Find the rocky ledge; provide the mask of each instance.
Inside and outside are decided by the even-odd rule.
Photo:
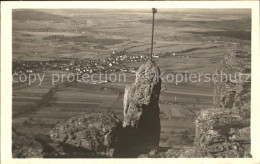
[[[14,130],[12,132],[12,154],[13,158],[39,158],[43,157],[43,150],[42,146],[39,142],[35,141],[35,138],[31,137],[27,137],[19,133]]]
[[[60,153],[66,156],[72,156],[77,154],[84,157],[95,156],[100,156],[111,157],[113,156],[115,147],[118,145],[118,134],[121,128],[121,122],[115,115],[111,114],[106,114],[97,113],[85,115],[81,117],[77,117],[70,118],[67,122],[58,124],[54,129],[50,131],[50,137],[55,143],[60,144],[63,148],[67,146],[67,147],[71,147],[71,150],[66,152]]]
[[[197,156],[206,157],[227,157],[231,158],[242,157],[250,157],[250,120],[245,118],[238,114],[219,108],[215,108],[213,109],[209,109],[201,111],[195,123],[196,124],[195,147],[197,151]]]
[[[214,101],[214,107],[211,109],[207,109],[201,110],[195,122],[196,128],[196,133],[194,141],[194,147],[182,153],[182,156],[205,157],[225,157],[229,158],[242,157],[251,157],[250,152],[250,145],[251,141],[250,136],[250,120],[251,84],[250,79],[247,75],[251,73],[250,62],[251,59],[250,54],[237,50],[231,51],[222,58],[220,66],[216,70],[217,75],[216,78],[220,80],[222,78],[222,81],[215,82],[213,103]],[[230,75],[234,78],[234,75],[242,75],[238,79],[222,77],[224,74]]]

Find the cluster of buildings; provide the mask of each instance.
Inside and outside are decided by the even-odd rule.
[[[213,40],[210,40],[206,41],[206,43],[211,44],[218,44],[231,45],[238,45],[240,44],[235,42],[222,40],[217,40],[211,41]]]
[[[166,52],[162,55],[165,56],[169,56],[177,58],[189,58],[189,56],[187,55],[183,55],[186,53],[183,53],[180,51],[176,52]]]
[[[13,60],[12,67],[12,71],[13,75],[14,73],[18,74],[25,73],[31,73],[40,72],[44,70],[52,70],[65,69],[71,65],[72,65],[70,61],[68,60],[59,60],[41,61],[31,61],[17,60]]]
[[[136,68],[126,67],[124,63],[135,62],[139,62],[149,60],[150,58],[149,56],[141,55],[131,56],[125,51],[114,51],[111,56],[103,60],[97,59],[88,59],[66,58],[57,60],[45,61],[32,61],[14,60],[13,63],[12,67],[13,74],[30,73],[40,72],[46,70],[63,70],[68,72],[81,73],[79,74],[88,73],[90,74],[95,73],[105,73],[121,71],[126,72],[134,73],[138,69]],[[155,54],[154,57],[156,57]]]
[[[112,52],[112,56],[109,58],[107,58],[115,62],[121,61],[119,62],[137,62],[146,61],[150,59],[150,56],[146,55],[138,55],[132,56],[134,55],[129,55],[129,53],[124,50],[122,51],[114,51]],[[159,56],[155,54],[154,53],[153,58],[154,56],[159,57]]]
[[[32,61],[14,60],[13,63],[13,70],[12,68],[13,73],[19,74],[24,73],[32,73],[51,70],[61,70],[69,72],[80,73],[91,73],[89,74],[101,72],[104,73],[115,71],[119,71],[120,65],[118,64],[109,65],[107,62],[102,62],[101,60],[85,59],[81,60],[77,59],[61,59],[61,60],[41,61]]]

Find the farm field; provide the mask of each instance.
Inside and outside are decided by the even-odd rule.
[[[154,59],[162,74],[163,83],[159,102],[161,123],[160,147],[187,146],[192,146],[195,133],[194,121],[196,117],[196,113],[201,109],[212,106],[213,82],[203,82],[204,78],[197,82],[183,81],[178,83],[167,80],[167,74],[214,74],[219,62],[219,58],[238,45],[250,53],[251,44],[250,39],[250,12],[246,10],[239,12],[235,11],[231,12],[223,10],[206,10],[202,13],[197,10],[185,9],[181,10],[159,9],[155,23],[155,36],[154,53],[168,54]],[[146,9],[140,10],[101,10],[95,9],[81,10],[14,10],[13,11],[13,60],[25,60],[45,61],[68,58],[89,59],[106,59],[116,50],[126,50],[130,56],[137,55],[149,55],[150,51],[151,29],[151,11]],[[125,86],[135,82],[135,75],[131,73],[124,73],[126,80],[100,84],[95,84],[76,82],[71,83],[65,80],[52,85],[52,74],[67,74],[63,71],[45,70],[40,75],[46,74],[41,86],[38,79],[30,85],[26,82],[13,83],[13,107],[12,111],[13,119],[13,129],[26,136],[47,135],[56,124],[70,118],[96,112],[112,112],[122,119],[123,115],[123,99]],[[128,67],[138,67],[145,62],[133,62],[124,64]],[[235,44],[216,43],[213,41],[227,41]],[[241,31],[241,37],[236,32],[230,35],[229,31]],[[123,74],[120,70],[116,75]]]

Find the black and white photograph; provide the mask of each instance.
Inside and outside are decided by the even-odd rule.
[[[90,8],[11,8],[11,52],[9,57],[11,62],[10,72],[11,98],[10,124],[11,158],[15,159],[48,158],[77,158],[81,159],[96,158],[247,158],[254,158],[251,152],[252,138],[252,119],[251,90],[253,77],[251,73],[252,53],[252,33],[253,25],[252,8],[184,8],[176,8],[172,6],[161,7],[154,5],[153,7],[133,8],[104,8],[100,7]]]

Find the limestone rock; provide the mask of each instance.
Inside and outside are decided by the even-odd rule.
[[[156,151],[153,150],[146,154],[142,154],[137,157],[144,158],[188,158],[201,157],[196,154],[196,149],[194,149],[190,146],[175,146],[171,147],[160,147],[160,149]]]
[[[250,120],[246,119],[240,115],[229,111],[218,108],[219,109],[209,109],[201,111],[195,123],[196,125],[196,133],[194,142],[195,148],[200,152],[202,157],[244,157],[250,154],[250,126],[249,128]]]
[[[250,66],[250,55],[241,51],[235,50],[224,56],[216,72],[217,74],[216,79],[219,81],[215,82],[214,91],[214,96],[213,100],[215,108],[203,110],[199,113],[198,117],[195,122],[196,128],[196,133],[194,143],[196,151],[203,157],[251,157],[250,152],[250,103],[251,85],[249,76],[251,71]]]
[[[250,84],[251,79],[250,74],[251,70],[250,65],[250,61],[251,59],[249,55],[241,51],[241,52],[237,50],[233,50],[227,54],[222,58],[219,66],[216,71],[216,79],[214,89],[214,95],[213,102],[216,108],[224,108],[230,110],[237,111],[248,117],[249,117],[250,113],[249,108],[250,110],[250,104],[251,82]]]
[[[159,97],[161,88],[160,69],[156,66],[155,62],[150,61],[140,66],[140,67],[136,74],[136,78],[135,83],[131,85],[126,87],[125,91],[124,100],[124,113],[123,128],[131,128],[135,129],[140,132],[141,138],[139,138],[140,142],[145,143],[152,146],[158,146],[159,142],[160,134],[160,124],[159,113],[160,111],[158,101],[159,103]]]
[[[62,147],[70,147],[75,150],[80,150],[77,152],[83,153],[82,155],[83,157],[96,156],[103,156],[112,157],[114,152],[114,148],[116,147],[117,143],[117,132],[121,127],[121,121],[113,115],[107,114],[96,113],[94,114],[89,114],[81,117],[77,117],[70,118],[67,122],[58,124],[54,129],[50,131],[50,136],[53,141],[62,145],[66,145]],[[76,152],[71,152],[74,153]]]
[[[43,148],[41,144],[36,141],[35,140],[33,137],[28,137],[20,134],[15,131],[12,131],[12,142],[13,140],[12,147],[12,154],[13,158],[42,158],[43,156]]]
[[[245,84],[244,82],[238,90],[236,94],[234,105],[234,109],[238,111],[242,116],[246,118],[250,118],[251,108],[250,106],[251,102],[251,84],[250,82],[246,82]]]

